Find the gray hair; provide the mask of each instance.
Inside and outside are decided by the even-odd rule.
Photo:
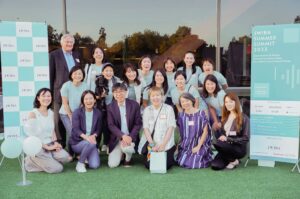
[[[73,41],[73,45],[75,41],[75,40],[73,36],[74,35],[68,34],[64,34],[61,38],[60,43],[61,45],[66,38],[71,38]]]
[[[181,94],[179,98],[179,104],[182,109],[182,106],[180,100],[182,98],[189,100],[192,102],[193,106],[195,105],[196,101],[195,97],[191,94],[187,92],[185,92]]]

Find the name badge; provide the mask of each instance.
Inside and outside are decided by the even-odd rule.
[[[161,114],[160,117],[160,119],[167,119],[167,115],[163,114]]]
[[[232,136],[236,136],[237,135],[236,131],[229,131],[229,134],[227,135]]]
[[[194,126],[194,121],[188,121],[188,126]]]

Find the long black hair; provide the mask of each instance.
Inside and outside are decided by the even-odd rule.
[[[153,74],[152,81],[147,87],[148,88],[150,88],[156,86],[155,77],[156,73],[159,72],[163,75],[164,79],[163,86],[164,95],[166,95],[167,92],[169,87],[168,86],[167,76],[165,70],[163,69],[156,69]]]
[[[131,69],[131,70],[136,72],[136,79],[135,77],[134,81],[137,85],[141,85],[139,84],[141,83],[138,77],[139,73],[138,75],[138,71],[136,67],[131,63],[125,63],[123,66],[122,79],[125,83],[126,82],[127,85],[129,85],[129,80],[126,75],[127,70],[130,69]]]
[[[196,60],[192,65],[192,74],[196,73],[196,62],[195,64]],[[195,60],[195,56],[194,52],[190,51],[187,51],[184,56],[184,59],[187,54],[192,54]],[[184,61],[183,62],[183,70],[186,74],[186,65]]]

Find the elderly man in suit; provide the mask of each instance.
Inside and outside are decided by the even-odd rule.
[[[126,99],[126,95],[127,89],[126,85],[122,83],[116,83],[112,88],[112,92],[115,100],[113,100],[111,104],[108,105],[107,110],[107,114],[108,126],[111,133],[109,145],[109,149],[108,166],[112,168],[119,166],[122,159],[123,154],[125,155],[124,166],[128,168],[131,164],[131,159],[132,155],[135,151],[134,149],[135,145],[134,143],[142,126],[142,120],[140,112],[140,107],[138,103],[134,100]]]
[[[60,90],[62,86],[68,79],[70,69],[74,66],[80,63],[79,59],[79,55],[74,52],[72,52],[74,43],[75,42],[74,37],[70,34],[64,34],[61,38],[61,48],[58,49],[50,53],[49,58],[50,85],[50,88],[53,94],[54,115],[55,129],[56,134],[57,138],[62,144],[64,147],[66,142],[65,137],[65,133],[66,135],[65,129],[60,119],[59,114],[59,110],[61,106],[62,102],[61,96],[60,94]]]

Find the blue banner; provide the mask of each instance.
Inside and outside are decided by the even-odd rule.
[[[251,120],[250,158],[252,159],[277,161],[294,163],[298,162],[299,150],[300,92],[300,24],[289,24],[285,25],[257,26],[252,29],[252,48],[251,71]]]

